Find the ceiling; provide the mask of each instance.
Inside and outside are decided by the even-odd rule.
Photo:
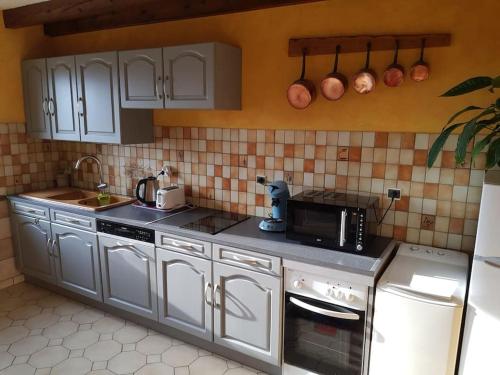
[[[0,0],[0,10],[14,8],[32,4],[47,1],[45,0]]]

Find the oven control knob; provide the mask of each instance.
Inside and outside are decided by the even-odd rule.
[[[363,250],[363,246],[360,244],[359,243],[356,247],[356,250],[359,251]]]
[[[344,296],[345,301],[349,302],[353,302],[355,298],[355,296],[350,292],[346,292]]]
[[[303,286],[303,282],[300,280],[297,280],[293,281],[293,287],[299,289],[301,289]]]

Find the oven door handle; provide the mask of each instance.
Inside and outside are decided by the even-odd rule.
[[[322,315],[330,317],[335,318],[346,320],[359,320],[360,318],[359,314],[349,312],[349,313],[340,312],[321,308],[307,303],[293,297],[290,297],[290,302],[299,307],[312,312]]]

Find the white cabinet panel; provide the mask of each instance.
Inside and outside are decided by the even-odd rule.
[[[157,248],[157,262],[159,313],[159,321],[165,324],[203,338],[212,340],[212,308],[211,304],[212,282],[212,261]]]

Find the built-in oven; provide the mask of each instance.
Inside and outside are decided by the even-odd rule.
[[[361,375],[365,373],[365,351],[367,344],[367,330],[368,288],[329,277],[287,268],[285,274],[284,321],[283,366],[285,375],[310,375],[317,374],[340,375]]]

